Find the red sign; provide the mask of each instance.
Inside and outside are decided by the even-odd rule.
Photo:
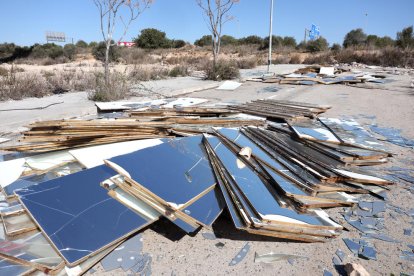
[[[132,47],[136,44],[133,42],[118,42],[118,46],[123,47]]]

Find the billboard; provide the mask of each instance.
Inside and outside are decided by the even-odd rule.
[[[309,31],[309,36],[310,40],[314,40],[319,38],[320,34],[320,32],[319,27],[314,24],[313,25],[312,23],[311,28]]]
[[[66,37],[65,33],[61,32],[48,32],[50,31],[46,32],[46,39],[47,43],[52,42],[64,42],[66,41]]]

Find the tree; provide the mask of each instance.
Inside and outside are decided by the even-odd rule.
[[[204,36],[194,42],[194,45],[201,47],[207,46],[211,46],[213,43],[213,39],[211,35],[204,35]]]
[[[3,43],[1,44],[0,45],[0,59],[10,57],[14,54],[16,46],[14,43]]]
[[[55,59],[63,55],[63,48],[60,46],[53,43],[45,43],[47,44],[39,45],[40,44],[34,45],[34,46],[31,52],[31,56],[34,58],[44,58],[49,57],[53,59]]]
[[[272,48],[280,48],[283,44],[283,38],[279,36],[272,35]],[[262,45],[260,49],[262,50],[270,48],[269,47],[269,36],[268,36],[264,38],[263,41]]]
[[[76,54],[77,50],[76,46],[73,44],[65,44],[63,48],[63,55],[69,59],[69,60],[73,60]]]
[[[379,48],[384,48],[389,46],[393,46],[395,43],[393,39],[387,36],[381,37],[379,37],[375,35],[368,35],[366,40],[366,44],[369,46]]]
[[[238,40],[232,36],[227,35],[223,35],[221,38],[221,45],[236,45],[238,44]]]
[[[395,41],[390,37],[389,36],[385,36],[383,37],[379,37],[377,41],[376,46],[380,48],[384,48],[386,47],[393,46],[395,45]]]
[[[152,2],[152,0],[93,0],[95,4],[99,11],[100,17],[100,27],[105,45],[104,75],[105,79],[105,86],[109,88],[110,81],[109,60],[109,56],[110,48],[116,44],[113,40],[114,33],[116,24],[118,20],[122,22],[124,28],[122,36],[118,40],[120,42],[125,35],[132,21],[136,20],[141,13],[147,9]],[[122,10],[127,10],[128,16],[124,19],[120,14]]]
[[[203,11],[205,16],[207,17],[208,26],[212,36],[213,68],[215,68],[220,51],[221,41],[221,36],[223,25],[227,22],[233,19],[233,17],[228,15],[228,13],[231,9],[235,3],[239,2],[239,0],[196,0],[197,3]]]
[[[286,36],[283,38],[282,45],[289,48],[295,48],[297,45],[296,39],[294,37]]]
[[[367,40],[367,36],[360,27],[359,29],[352,30],[346,34],[345,38],[344,39],[343,46],[346,48],[352,46],[358,46],[365,45]]]
[[[88,46],[88,45],[85,41],[81,40],[78,40],[76,43],[76,47],[83,48],[87,48]]]
[[[318,39],[314,40],[308,41],[306,45],[306,50],[312,52],[317,52],[327,50],[329,45],[326,39],[321,36]]]
[[[335,43],[331,46],[330,50],[334,52],[339,52],[341,49],[341,45],[337,43]]]
[[[166,48],[170,47],[171,41],[166,37],[166,33],[156,29],[152,28],[149,28],[141,30],[141,34],[136,38],[135,37],[134,41],[136,44],[136,46],[142,48],[147,49],[151,49]]]
[[[100,61],[105,62],[106,56],[106,43],[104,42],[100,42],[93,48],[92,53],[95,58],[96,59]],[[109,52],[108,55],[109,62],[113,62],[117,60],[120,57],[119,48],[118,46],[115,46],[111,47]]]
[[[180,40],[171,40],[171,47],[176,48],[180,48],[184,47],[187,43],[183,40],[179,39]]]
[[[400,32],[397,33],[397,37],[396,42],[397,46],[398,46],[402,48],[407,48],[414,47],[414,41],[413,26],[411,26],[406,28],[405,28]]]
[[[245,45],[246,44],[255,44],[260,45],[263,41],[264,40],[260,37],[256,35],[252,35],[239,39],[239,44]]]
[[[99,44],[97,42],[93,41],[91,41],[88,45],[88,47],[93,48],[97,46]]]

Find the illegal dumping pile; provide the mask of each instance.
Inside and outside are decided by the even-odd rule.
[[[343,68],[315,66],[309,66],[304,68],[299,69],[293,73],[267,76],[267,75],[259,77],[247,79],[249,81],[268,83],[288,84],[297,85],[312,85],[321,84],[325,85],[338,84],[355,84],[368,82],[381,84],[385,82],[386,75],[359,71],[348,73],[343,73],[351,71]]]
[[[128,111],[130,117],[114,120],[81,120],[42,122],[33,125],[24,137],[43,127],[37,138],[23,147],[17,146],[4,148],[27,152],[42,151],[46,153],[0,162],[2,194],[1,216],[3,223],[0,234],[0,271],[13,275],[34,272],[75,275],[83,273],[136,233],[163,217],[167,219],[187,233],[194,233],[202,227],[210,228],[225,209],[236,229],[253,234],[307,242],[321,242],[339,236],[343,227],[333,220],[322,209],[357,204],[357,198],[350,194],[369,193],[381,199],[391,181],[366,173],[361,166],[385,163],[390,155],[383,146],[354,121],[324,118],[310,119],[323,111],[320,107],[302,103],[258,101],[272,112],[265,118],[261,119],[238,113],[246,110],[244,105],[237,109],[194,108],[163,110]],[[128,130],[133,132],[147,125],[162,131],[162,136],[157,132],[150,134],[155,138],[128,141]],[[264,119],[284,119],[289,124],[278,124]],[[52,141],[50,137],[65,137],[64,144]],[[105,141],[99,140],[107,136],[112,138]]]

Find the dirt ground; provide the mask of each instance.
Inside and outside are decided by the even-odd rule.
[[[353,262],[362,264],[371,275],[396,275],[402,273],[414,274],[414,262],[400,259],[401,251],[408,250],[407,244],[414,244],[414,236],[403,235],[403,229],[412,229],[414,219],[407,214],[400,214],[387,207],[385,215],[385,229],[381,232],[401,242],[391,243],[375,239],[371,241],[377,250],[377,261],[354,257],[341,238],[360,238],[361,233],[343,220],[341,215],[342,207],[327,211],[331,216],[349,229],[339,237],[322,244],[307,244],[260,237],[243,233],[234,229],[226,213],[217,220],[212,229],[202,229],[193,237],[182,235],[174,225],[161,221],[143,231],[143,253],[151,254],[152,260],[151,268],[153,275],[306,275],[322,275],[325,269],[337,275],[332,259],[338,248],[347,254],[344,263]],[[400,70],[398,74],[390,69],[386,76],[391,82],[379,85],[370,85],[375,89],[359,88],[342,85],[325,85],[304,86],[280,85],[246,82],[235,91],[221,91],[213,89],[188,94],[184,96],[211,99],[209,103],[224,102],[245,102],[253,99],[266,98],[289,100],[331,105],[333,107],[323,116],[330,117],[352,117],[365,126],[375,123],[381,127],[393,127],[401,130],[404,137],[414,140],[414,88],[409,86],[414,78],[414,71]],[[394,185],[388,193],[388,203],[399,207],[407,213],[414,208],[414,195],[406,188],[407,182]],[[381,166],[384,170],[389,167],[396,166],[414,170],[414,150],[397,146],[384,141],[395,154],[389,163]],[[254,253],[263,254],[271,252],[300,255],[308,258],[290,262],[283,260],[272,264],[254,263]],[[84,111],[90,114],[94,112],[92,103],[87,101],[81,92],[76,97],[83,102],[84,107],[71,110],[71,106],[76,105],[76,101],[68,105],[62,105],[59,109],[64,111],[46,117],[50,119],[79,115]],[[247,242],[250,246],[247,256],[235,266],[229,266],[230,262]],[[120,269],[104,273],[100,263],[93,268],[94,275],[125,275],[130,274]],[[13,128],[17,129],[32,120],[30,112],[27,112]],[[279,72],[292,71],[296,67],[289,65],[274,66],[272,70]],[[242,72],[244,77],[262,73],[266,69],[262,67]],[[0,111],[0,121],[2,125],[10,119],[9,114]],[[201,233],[214,232],[218,239],[213,240],[205,239]],[[358,69],[366,71],[384,71],[380,68],[373,69]],[[43,98],[38,101],[48,104],[51,99]],[[0,110],[6,105],[10,108],[10,103],[0,103]],[[269,87],[279,89],[275,92],[269,92]],[[224,243],[223,247],[215,246],[219,242]],[[367,200],[374,199],[365,194]],[[47,108],[40,113],[48,113]],[[62,95],[63,99],[71,95]]]

